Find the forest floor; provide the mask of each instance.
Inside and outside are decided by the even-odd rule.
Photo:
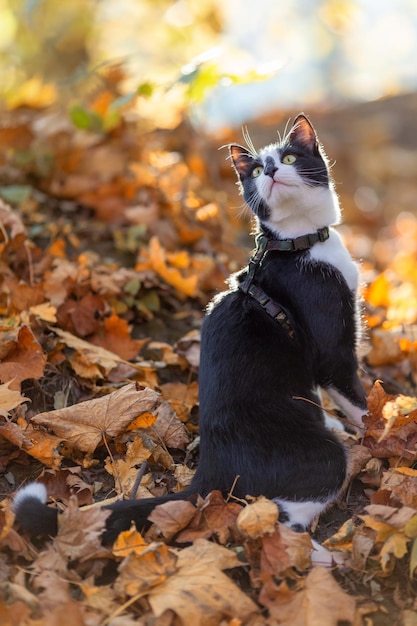
[[[327,152],[338,160],[336,180],[343,180],[341,195],[347,220],[340,230],[352,255],[362,259],[363,307],[366,330],[361,349],[361,380],[370,398],[365,436],[343,435],[351,455],[351,481],[341,501],[318,520],[312,536],[336,555],[332,568],[311,564],[310,534],[294,532],[278,522],[276,504],[261,498],[247,505],[214,492],[196,505],[178,502],[160,506],[152,515],[153,527],[143,536],[134,528],[121,534],[113,546],[103,548],[99,539],[107,517],[100,504],[121,497],[159,495],[188,486],[198,461],[198,389],[199,333],[205,306],[214,294],[223,289],[226,277],[247,262],[253,243],[230,166],[216,146],[239,137],[230,132],[212,141],[194,132],[185,121],[172,131],[145,130],[138,121],[124,116],[107,132],[94,132],[57,111],[22,107],[5,113],[0,131],[0,489],[4,498],[0,512],[0,623],[34,626],[43,624],[148,626],[223,625],[415,626],[417,622],[417,351],[417,220],[412,208],[415,196],[414,159],[398,126],[396,139],[388,135],[382,120],[394,118],[402,107],[404,125],[411,106],[406,99],[395,103],[348,110],[331,119],[318,115]],[[52,503],[64,510],[58,536],[52,540],[32,540],[15,526],[10,498],[17,488],[35,478],[45,483]],[[286,117],[253,123],[257,142]],[[110,101],[101,93],[89,111],[104,118]],[[141,467],[144,474],[136,493],[137,477]],[[336,410],[326,398],[325,409]]]

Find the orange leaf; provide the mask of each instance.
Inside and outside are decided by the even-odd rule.
[[[123,319],[114,314],[104,320],[104,333],[101,329],[89,339],[93,344],[98,345],[118,355],[122,358],[128,360],[134,359],[145,343],[146,344],[149,339],[138,340],[132,339],[129,328],[128,323]]]
[[[157,237],[152,237],[149,243],[149,262],[151,267],[169,284],[173,286],[181,292],[190,297],[195,297],[197,293],[198,276],[194,275],[189,277],[183,277],[178,269],[174,267],[168,267],[165,252],[160,243]]]
[[[141,554],[148,548],[148,544],[140,533],[136,529],[134,524],[130,530],[121,532],[118,536],[112,548],[113,554],[117,557],[125,557],[132,553],[137,554]]]
[[[24,325],[19,328],[17,339],[13,343],[14,345],[0,365],[0,380],[6,382],[10,381],[10,387],[14,389],[20,389],[20,384],[23,380],[32,379],[39,379],[43,374],[47,358],[43,350],[28,326]]]

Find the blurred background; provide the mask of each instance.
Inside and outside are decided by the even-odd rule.
[[[155,194],[162,193],[166,204],[178,199],[177,213],[171,208],[157,234],[165,248],[194,244],[193,234],[174,235],[170,226],[183,212],[220,245],[250,246],[234,175],[221,146],[231,141],[243,143],[242,126],[247,126],[256,148],[271,142],[300,110],[309,115],[334,166],[333,172],[344,210],[344,232],[353,254],[381,271],[399,254],[417,255],[416,187],[417,183],[417,0],[399,0],[395,3],[365,0],[175,0],[0,0],[0,181],[2,198],[16,204],[30,196],[32,189],[92,208],[96,217],[108,223],[129,222],[151,231],[160,215],[155,208]]]

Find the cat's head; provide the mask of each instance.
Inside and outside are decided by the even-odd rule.
[[[301,114],[296,117],[290,130],[283,140],[265,147],[257,153],[253,150],[237,145],[230,145],[229,148],[234,167],[237,173],[243,197],[258,220],[261,227],[280,237],[296,237],[313,231],[318,228],[336,223],[340,220],[340,209],[330,176],[327,160],[313,127],[305,115]]]

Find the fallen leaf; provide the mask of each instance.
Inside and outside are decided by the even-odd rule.
[[[21,404],[25,402],[31,401],[27,398],[26,398],[18,391],[10,389],[10,381],[0,385],[0,415],[5,417],[15,408]]]
[[[151,521],[156,525],[163,535],[168,541],[181,530],[185,528],[194,517],[196,513],[196,508],[191,502],[184,500],[185,501],[178,500],[180,501],[171,501],[157,506],[151,513],[148,518]]]
[[[23,420],[19,420],[18,424],[9,421],[4,424],[0,425],[0,434],[18,448],[24,450],[26,453],[52,468],[58,468],[63,458],[60,451],[62,439],[41,431],[35,429]]]
[[[136,384],[132,383],[105,396],[87,401],[62,409],[38,414],[32,418],[33,423],[49,428],[76,448],[85,452],[93,452],[99,444],[103,442],[104,437],[114,437],[125,429],[131,421],[143,412],[153,411],[160,401],[160,394],[148,388],[138,389]]]
[[[101,540],[101,536],[105,528],[106,520],[112,512],[101,507],[90,507],[85,510],[79,508],[76,497],[71,496],[68,506],[60,517],[59,522],[58,534],[54,541],[54,546],[61,555],[65,555],[68,559],[85,561],[95,557],[103,551]]]
[[[220,543],[224,544],[230,539],[231,531],[235,526],[237,518],[241,510],[241,505],[237,503],[225,501],[220,491],[212,491],[197,509],[187,528],[181,531],[176,538],[177,543],[186,543],[202,538],[206,539],[215,536]]]
[[[93,344],[98,345],[118,355],[125,360],[130,360],[134,359],[142,348],[148,341],[148,339],[140,340],[132,339],[127,322],[123,319],[114,314],[109,317],[104,319],[103,326],[103,331],[99,330],[89,339]]]
[[[20,389],[20,383],[25,380],[30,379],[39,379],[43,374],[47,358],[42,348],[29,327],[24,325],[19,328],[17,338],[7,355],[0,364],[0,380],[4,382],[10,382],[10,388],[15,389]]]
[[[135,525],[133,524],[130,530],[121,532],[118,536],[112,548],[113,554],[117,557],[125,557],[132,553],[137,554],[143,553],[149,546],[148,542],[146,542],[141,533],[137,531]]]
[[[193,624],[193,626],[218,626],[222,618],[236,618],[242,620],[247,620],[249,616],[258,612],[258,608],[250,598],[239,589],[221,570],[241,565],[234,552],[200,538],[191,546],[181,551],[178,556],[177,564],[178,571],[173,575],[168,577],[162,584],[152,587],[148,597],[149,602],[156,617],[161,616],[166,610],[172,610],[177,614],[184,624]]]
[[[119,593],[134,596],[140,594],[144,595],[149,593],[154,586],[160,585],[170,576],[177,572],[177,558],[173,551],[169,550],[165,544],[159,543],[152,543],[144,550],[139,554],[132,552],[123,560],[119,567],[119,575],[114,585],[115,590]]]
[[[271,616],[267,623],[270,626],[338,626],[340,622],[352,623],[355,615],[356,600],[344,592],[327,569],[320,567],[314,567],[306,577],[303,589],[299,591],[291,592],[284,586],[276,592],[275,596],[272,600],[263,597],[262,601],[267,607]]]
[[[241,510],[237,519],[237,526],[240,532],[248,537],[257,538],[262,536],[267,533],[271,533],[275,532],[275,526],[278,520],[279,511],[276,503],[261,496],[254,502],[245,507]]]
[[[172,448],[185,449],[190,439],[190,437],[184,425],[178,418],[174,411],[167,401],[162,401],[154,412],[157,418],[152,430],[156,437],[156,441],[162,441],[167,447]]]
[[[191,297],[195,297],[197,294],[198,275],[194,275],[186,277],[182,275],[177,267],[169,267],[167,261],[165,252],[157,237],[151,237],[149,244],[149,266],[153,269],[169,284],[175,287],[179,292]]]

